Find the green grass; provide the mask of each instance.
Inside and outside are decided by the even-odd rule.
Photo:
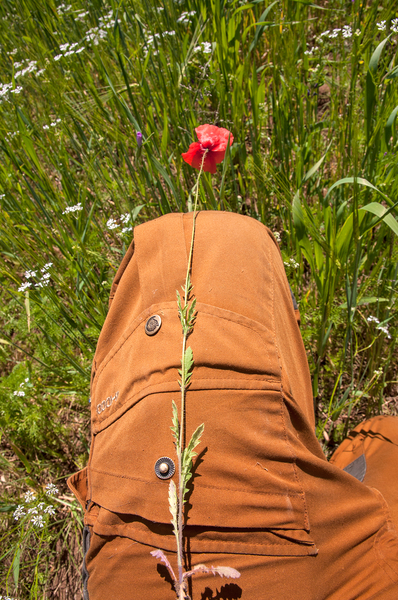
[[[397,200],[398,176],[396,117],[398,112],[397,67],[398,15],[395,2],[338,1],[315,4],[290,0],[241,2],[216,0],[88,2],[70,0],[72,5],[34,0],[13,0],[0,4],[1,63],[0,85],[0,415],[2,480],[0,593],[19,598],[60,598],[78,582],[80,512],[65,486],[66,476],[86,464],[89,440],[89,381],[91,360],[105,316],[111,280],[132,237],[131,227],[167,212],[190,210],[195,173],[180,158],[195,138],[194,127],[207,122],[228,128],[234,136],[229,162],[213,176],[203,176],[199,195],[200,209],[227,210],[251,215],[278,233],[289,280],[300,305],[303,335],[312,375],[319,436],[329,453],[353,424],[370,415],[396,411],[397,376],[396,331],[397,293]],[[49,481],[58,485],[57,515],[48,519],[42,535],[15,522],[12,514],[28,488],[40,495]],[[137,149],[136,132],[144,134],[142,153]]]

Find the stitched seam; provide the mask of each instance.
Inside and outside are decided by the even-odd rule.
[[[94,436],[110,426],[120,418],[137,403],[145,399],[154,394],[171,393],[179,390],[177,383],[174,378],[168,381],[149,385],[145,387],[141,387],[140,391],[126,399],[122,405],[113,412],[108,415],[101,421],[98,419],[95,427]],[[249,377],[243,377],[239,379],[227,379],[203,377],[198,377],[190,386],[191,393],[197,391],[203,391],[203,388],[195,389],[196,381],[213,381],[217,382],[224,381],[231,383],[231,387],[227,386],[219,387],[215,386],[206,390],[207,391],[250,391],[277,392],[277,390],[271,390],[264,388],[252,388],[241,385],[237,387],[236,383],[233,387],[232,382],[240,383],[248,381],[255,381],[269,383],[278,383],[278,380],[272,379],[265,379]],[[173,384],[174,387],[163,390],[156,389],[165,384]],[[152,388],[155,388],[154,391],[148,391]],[[131,403],[134,398],[135,402]]]
[[[293,546],[297,547],[310,548],[315,546],[315,543],[311,541],[305,542],[297,540],[292,540],[291,542],[283,543],[270,543],[264,544],[256,542],[247,542],[227,540],[208,540],[204,539],[190,538],[191,543],[207,545],[223,545],[244,546],[245,548],[254,547],[275,548],[284,547],[289,548]],[[98,517],[97,523],[106,527],[108,527],[120,529],[126,526],[123,524],[108,524],[100,521]],[[168,540],[172,543],[173,539]]]
[[[275,493],[265,492],[254,490],[230,488],[228,487],[220,487],[200,484],[200,488],[212,489],[219,490],[223,490],[247,494],[254,494],[266,496],[298,497],[302,497],[303,492]],[[157,485],[160,483],[156,481],[151,482],[141,478],[124,475],[116,474],[101,470],[94,467],[90,467],[92,471],[98,473],[121,479],[131,480],[135,481],[139,481],[146,484],[153,485]]]

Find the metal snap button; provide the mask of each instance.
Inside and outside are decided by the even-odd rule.
[[[163,479],[169,479],[174,475],[175,471],[175,465],[172,459],[168,457],[161,457],[156,461],[154,469],[156,474],[158,478]]]
[[[160,328],[162,323],[161,318],[159,315],[152,315],[147,321],[145,325],[145,333],[149,336],[155,335],[158,332]]]

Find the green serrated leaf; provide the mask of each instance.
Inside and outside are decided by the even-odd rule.
[[[198,426],[194,433],[192,435],[188,445],[186,449],[188,453],[192,453],[194,449],[200,442],[201,435],[203,434],[204,428],[204,423],[202,423],[202,424]]]
[[[192,368],[193,366],[193,353],[191,347],[187,347],[184,354],[184,366],[185,374],[187,375]]]
[[[180,313],[182,310],[182,303],[180,294],[178,290],[176,290],[177,299],[177,303],[179,311]]]
[[[179,446],[180,440],[180,428],[178,416],[178,412],[177,407],[174,401],[172,401],[172,418],[173,426],[171,426],[171,428],[177,447]]]

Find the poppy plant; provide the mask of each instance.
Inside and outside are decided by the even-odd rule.
[[[182,154],[183,160],[196,169],[200,169],[202,164],[203,156],[205,155],[203,163],[203,170],[212,173],[216,173],[216,164],[221,163],[224,159],[226,150],[228,143],[228,138],[231,146],[234,138],[231,133],[226,129],[211,125],[206,124],[198,127],[195,130],[199,141],[191,144],[187,152]]]

